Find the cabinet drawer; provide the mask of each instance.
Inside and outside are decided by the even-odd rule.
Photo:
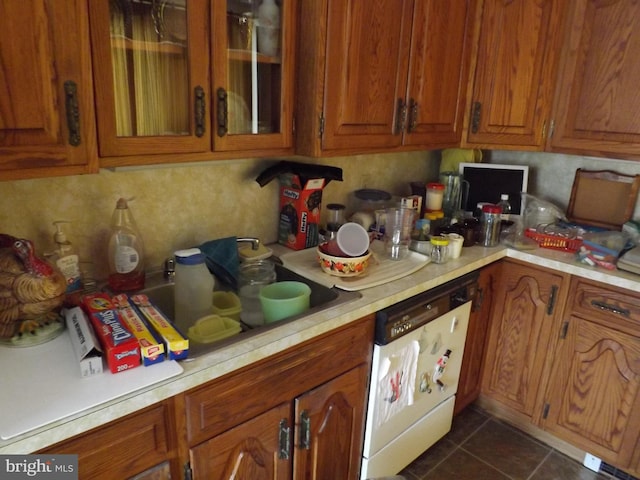
[[[82,435],[47,448],[42,453],[78,454],[79,464],[79,474],[81,478],[101,479],[128,478],[166,461],[170,455],[171,436],[166,402],[157,406],[141,412],[133,414]]]
[[[339,330],[309,341],[216,380],[185,394],[185,401],[187,436],[190,446],[198,443],[246,421],[351,369],[360,364],[370,364],[372,353],[374,322],[373,316],[368,316]]]
[[[579,278],[574,278],[572,289],[574,296],[571,305],[571,313],[576,314],[585,318],[611,326],[617,326],[626,330],[633,334],[640,335],[640,295],[635,292]]]

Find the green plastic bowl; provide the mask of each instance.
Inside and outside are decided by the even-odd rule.
[[[306,312],[310,307],[310,300],[311,288],[306,284],[302,282],[292,281],[285,281],[281,282],[276,282],[261,288],[259,296],[265,321],[265,323],[272,323]]]

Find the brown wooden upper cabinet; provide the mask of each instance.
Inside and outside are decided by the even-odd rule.
[[[88,39],[89,31],[86,2],[79,0],[63,2],[52,0],[0,0],[0,180],[89,173],[97,171],[97,165],[90,50]]]
[[[484,0],[476,18],[475,47],[472,63],[475,75],[470,83],[469,103],[465,117],[465,136],[462,146],[527,150],[543,150],[549,121],[559,46],[563,0]]]
[[[564,49],[558,79],[558,86],[555,98],[554,131],[548,142],[548,150],[621,158],[640,158],[640,96],[638,85],[640,74],[640,5],[637,1],[625,0],[598,1],[590,0],[577,0],[570,2],[567,33],[564,39]]]
[[[275,149],[276,154],[292,150],[293,55],[295,30],[295,0],[237,0],[219,1],[195,0],[90,0],[91,37],[93,52],[99,146],[102,166],[111,166],[234,157],[233,152],[267,155]]]
[[[296,153],[315,156],[453,146],[460,143],[469,50],[471,13],[476,2],[472,0],[380,0],[372,4],[355,0],[300,0],[299,25],[296,130]]]

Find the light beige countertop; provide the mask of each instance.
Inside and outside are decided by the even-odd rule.
[[[59,421],[8,440],[0,440],[0,454],[22,454],[32,452],[89,430],[190,389],[351,322],[496,261],[506,256],[529,262],[538,265],[640,292],[640,276],[620,271],[609,271],[580,264],[574,260],[574,255],[545,249],[519,251],[503,247],[485,248],[476,246],[463,249],[461,257],[442,264],[429,264],[412,274],[385,284],[363,290],[361,298],[302,318],[252,336],[245,341],[231,344],[188,362],[180,363],[185,370],[182,374]],[[276,245],[274,250],[277,255],[291,250]],[[0,410],[6,414],[11,411],[11,405],[0,405]],[[47,408],[46,392],[43,392],[42,408]]]

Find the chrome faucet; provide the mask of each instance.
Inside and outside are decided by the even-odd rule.
[[[251,246],[252,250],[258,250],[260,244],[260,240],[258,238],[250,237],[240,237],[238,238],[237,239],[237,243],[251,243]]]

